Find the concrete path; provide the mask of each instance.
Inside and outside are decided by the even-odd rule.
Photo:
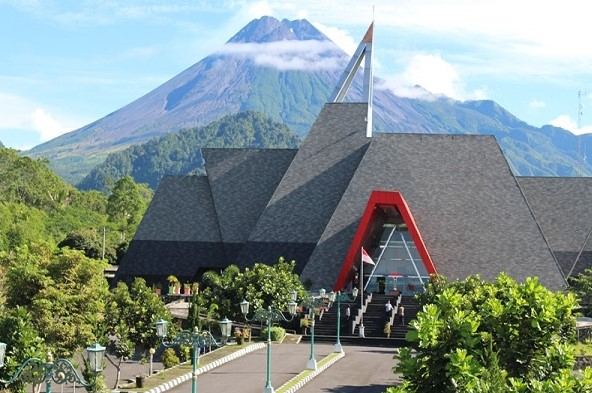
[[[301,388],[297,393],[321,393],[325,392],[338,393],[383,393],[387,387],[394,386],[400,380],[391,370],[396,364],[393,358],[396,348],[360,346],[344,346],[345,357]]]
[[[198,393],[222,392],[261,393],[266,384],[266,371],[267,363],[266,348],[250,353],[218,367],[204,374],[198,376],[197,389]],[[271,380],[273,388],[276,389],[305,369],[310,353],[310,345],[301,342],[300,344],[272,344],[271,351]],[[315,344],[315,357],[318,361],[333,352],[333,345],[323,344]],[[191,381],[187,381],[167,391],[173,393],[189,393],[191,389]]]

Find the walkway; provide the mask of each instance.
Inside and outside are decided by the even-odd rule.
[[[393,373],[392,369],[395,365],[394,355],[397,348],[358,346],[344,346],[343,347],[346,356],[334,365],[312,380],[299,390],[298,393],[320,393],[324,392],[339,393],[382,393],[389,387],[400,381],[398,377]]]
[[[362,346],[343,344],[346,356],[327,369],[298,390],[299,393],[327,392],[336,393],[360,392],[365,393],[380,393],[385,391],[387,387],[392,386],[399,380],[392,370],[395,364],[394,355],[397,348],[391,347]],[[263,390],[266,380],[266,347],[244,355],[198,376],[197,389],[199,393],[234,391],[245,393],[259,393]],[[273,343],[272,348],[271,377],[272,385],[276,390],[287,381],[306,369],[306,365],[310,354],[310,343],[288,344]],[[315,343],[315,357],[317,362],[333,352],[334,345],[327,343]],[[123,368],[123,378],[131,380],[138,371],[138,364],[126,363]],[[187,393],[191,391],[191,379],[167,390],[171,393]],[[114,370],[110,366],[106,372],[107,380],[114,380]],[[154,363],[154,369],[162,369],[161,363]],[[135,389],[120,389],[124,391],[132,391]]]
[[[265,348],[250,353],[218,367],[204,374],[198,376],[197,392],[226,392],[259,393],[265,388],[266,376],[266,349]],[[276,389],[305,369],[310,353],[310,346],[305,344],[272,344],[271,378],[272,386]],[[333,345],[325,344],[315,345],[315,357],[318,361],[333,352]],[[191,380],[169,390],[170,393],[188,393],[191,388]],[[331,367],[339,366],[338,362]]]

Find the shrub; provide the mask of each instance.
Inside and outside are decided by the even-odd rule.
[[[163,366],[166,368],[170,368],[180,364],[180,360],[175,351],[173,348],[167,348],[163,353],[162,360]]]
[[[273,326],[271,329],[271,334],[270,334],[272,342],[273,341],[278,341],[284,337],[285,333],[285,329],[279,326]],[[267,327],[266,327],[261,330],[260,338],[266,338],[267,336]]]
[[[573,313],[577,306],[575,296],[560,292],[554,293],[543,287],[537,278],[527,278],[521,285],[502,272],[493,283],[482,280],[477,276],[472,276],[462,281],[447,283],[445,278],[436,276],[426,287],[426,291],[417,297],[423,309],[410,324],[411,329],[406,336],[411,348],[400,348],[398,357],[399,362],[393,371],[403,374],[403,385],[387,389],[388,393],[451,392],[510,392],[514,393],[547,392],[578,393],[592,391],[592,369],[585,370],[579,376],[573,374],[574,356],[568,344],[574,338],[575,320]]]

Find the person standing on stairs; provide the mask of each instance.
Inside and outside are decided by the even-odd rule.
[[[390,319],[393,308],[392,304],[391,303],[389,299],[385,305],[385,318],[388,322]]]

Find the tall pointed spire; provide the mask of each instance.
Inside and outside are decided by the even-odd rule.
[[[366,137],[372,137],[372,107],[373,85],[372,51],[373,43],[373,34],[374,20],[370,25],[368,29],[346,68],[341,77],[329,100],[331,102],[342,102],[357,72],[361,65],[363,59],[365,60],[364,65],[364,78],[362,102],[368,102],[367,123]]]

